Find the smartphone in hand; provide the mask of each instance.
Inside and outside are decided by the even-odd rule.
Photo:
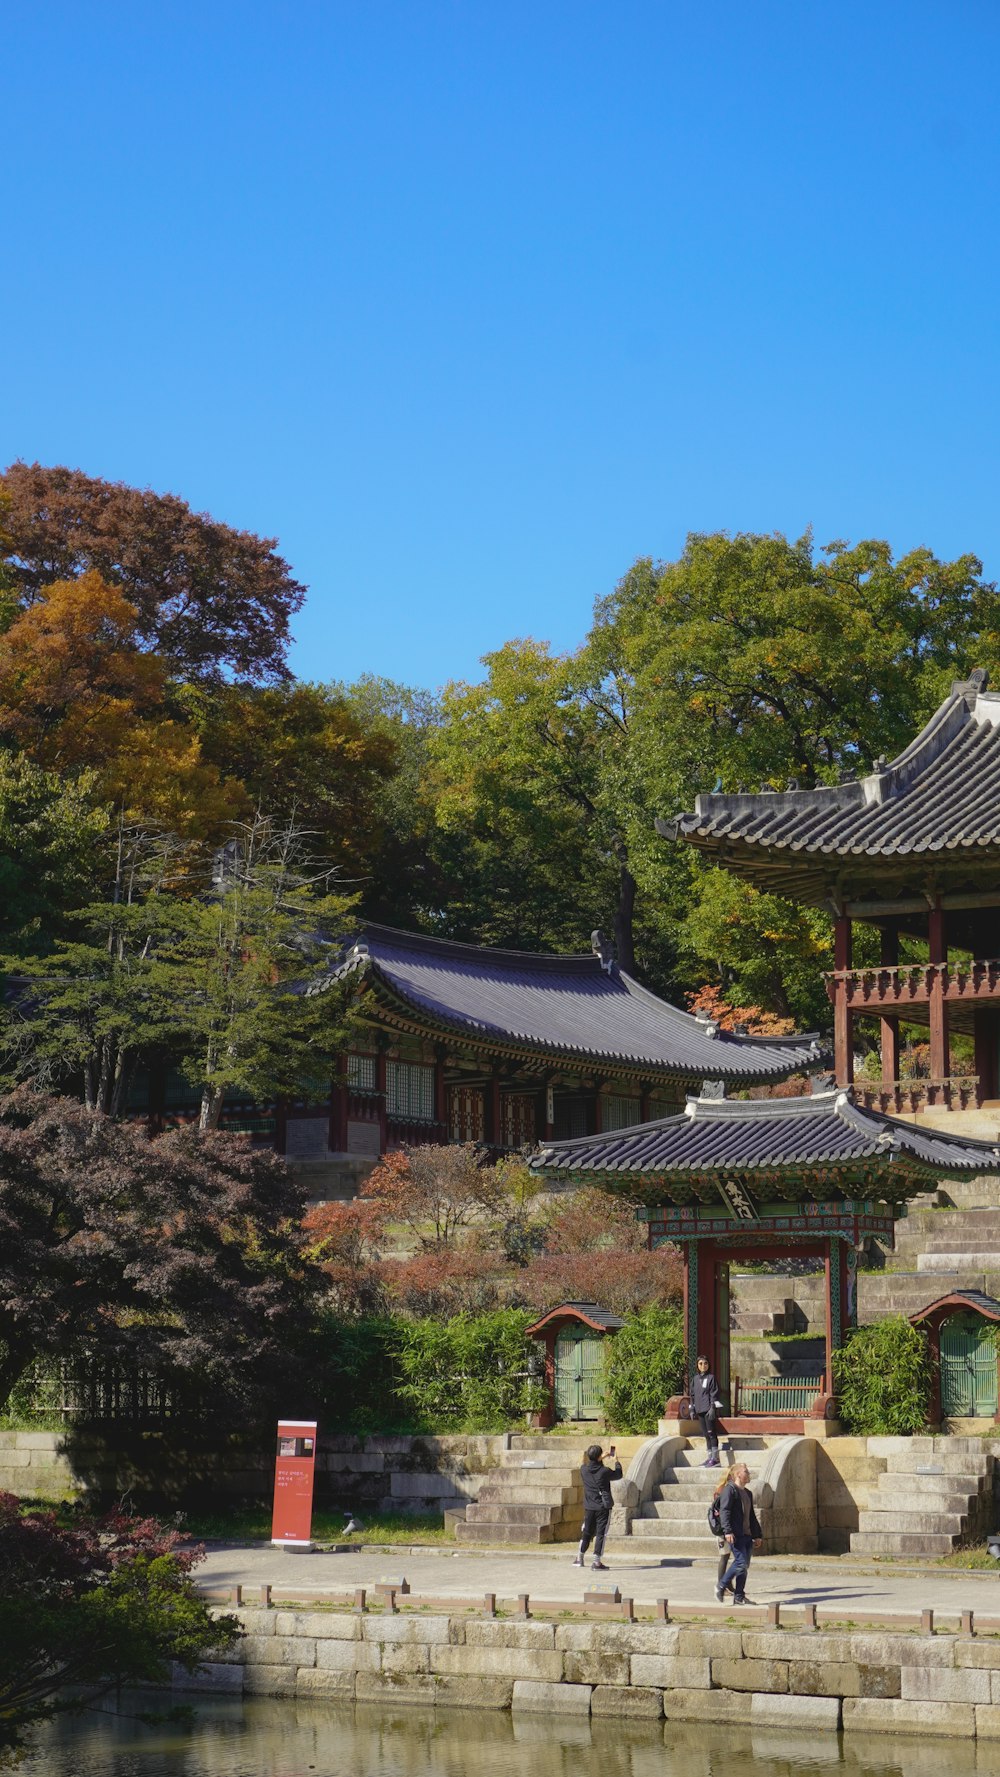
[[[608,1453],[611,1458],[614,1458],[616,1455],[616,1447],[614,1443],[610,1444]]]

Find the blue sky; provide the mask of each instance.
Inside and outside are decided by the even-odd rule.
[[[4,15],[0,463],[19,455],[178,493],[221,519],[274,536],[310,590],[291,662],[307,678],[353,677],[366,670],[425,685],[476,675],[478,656],[513,635],[532,633],[566,649],[583,639],[592,606],[638,555],[675,556],[690,529],[814,530],[818,541],[874,535],[952,555],[970,549],[1000,578],[1000,224],[1000,7],[992,0],[608,4],[442,2],[50,4]]]

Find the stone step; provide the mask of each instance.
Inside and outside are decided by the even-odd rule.
[[[936,1511],[968,1514],[971,1504],[977,1497],[976,1493],[964,1490],[946,1491],[942,1490],[934,1491],[923,1490],[913,1495],[904,1510]],[[876,1511],[898,1510],[899,1491],[898,1483],[895,1488],[878,1486],[869,1496],[869,1509]]]
[[[534,1526],[518,1524],[514,1525],[497,1522],[474,1522],[462,1521],[455,1525],[456,1540],[463,1543],[478,1543],[487,1545],[497,1543],[547,1544],[556,1540],[554,1527],[550,1524]],[[579,1533],[571,1527],[567,1535],[575,1538]]]
[[[988,1271],[1000,1271],[1000,1251],[981,1252],[977,1255],[950,1250],[946,1251],[921,1251],[917,1256],[917,1270],[919,1274],[947,1274],[953,1271],[961,1273],[965,1265],[974,1266],[977,1274],[984,1268]]]
[[[860,1531],[851,1532],[850,1543],[851,1553],[880,1554],[944,1555],[954,1551],[954,1538],[948,1533],[870,1532]]]
[[[646,1501],[641,1509],[640,1515],[632,1520],[633,1531],[638,1523],[657,1525],[659,1534],[672,1538],[696,1536],[708,1533],[706,1514],[701,1513],[687,1513],[671,1518],[665,1518],[655,1510],[655,1504]]]
[[[707,1532],[685,1536],[665,1537],[653,1520],[634,1519],[631,1534],[628,1538],[609,1539],[605,1547],[605,1561],[612,1554],[636,1554],[640,1549],[644,1558],[665,1561],[683,1560],[692,1561],[701,1558],[717,1558],[719,1552],[716,1540]],[[706,1597],[712,1597],[710,1588]]]
[[[989,1458],[985,1454],[978,1458],[966,1452],[935,1452],[931,1457],[919,1451],[902,1451],[891,1454],[885,1472],[906,1478],[921,1468],[928,1468],[933,1473],[960,1478],[969,1483],[969,1491],[978,1491],[980,1478],[989,1473]]]
[[[879,1533],[944,1534],[953,1539],[960,1538],[969,1527],[969,1514],[967,1509],[959,1512],[945,1512],[910,1510],[906,1509],[881,1511],[869,1509],[859,1512],[858,1529],[860,1533]]]
[[[583,1459],[582,1453],[570,1452],[563,1450],[549,1450],[526,1453],[511,1450],[502,1452],[500,1467],[506,1471],[522,1471],[526,1473],[536,1472],[545,1469],[561,1470],[567,1473],[578,1473]]]
[[[490,1479],[483,1484],[477,1496],[480,1503],[488,1502],[517,1504],[524,1502],[559,1506],[582,1499],[582,1486],[559,1485],[547,1482],[524,1483],[512,1481]]]
[[[553,1521],[553,1508],[547,1505],[526,1503],[510,1504],[494,1502],[471,1502],[466,1509],[466,1523],[481,1523],[512,1524],[547,1526]]]

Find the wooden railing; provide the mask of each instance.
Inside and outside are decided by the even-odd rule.
[[[829,999],[834,1002],[839,984],[845,988],[847,1007],[856,1012],[870,1009],[876,1012],[882,1007],[898,1009],[929,1004],[933,987],[940,981],[945,1002],[973,1001],[1000,997],[1000,959],[976,960],[968,965],[924,963],[826,972],[825,979]]]
[[[854,1081],[854,1094],[856,1101],[865,1107],[886,1113],[915,1112],[929,1105],[957,1110],[977,1107],[979,1080],[977,1075],[961,1075],[938,1079],[914,1078],[896,1080],[890,1083],[859,1080]]]
[[[817,1398],[823,1391],[826,1379],[821,1375],[797,1377],[734,1378],[733,1407],[734,1416],[751,1415],[778,1415],[801,1416],[810,1413]]]

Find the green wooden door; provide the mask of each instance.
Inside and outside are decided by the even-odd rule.
[[[555,1392],[556,1418],[561,1421],[597,1419],[602,1417],[601,1389],[603,1378],[603,1337],[583,1331],[567,1330],[558,1336],[555,1347]]]
[[[941,1328],[940,1345],[941,1408],[944,1416],[993,1418],[997,1411],[998,1393],[997,1350],[994,1326],[973,1312],[952,1316]]]

